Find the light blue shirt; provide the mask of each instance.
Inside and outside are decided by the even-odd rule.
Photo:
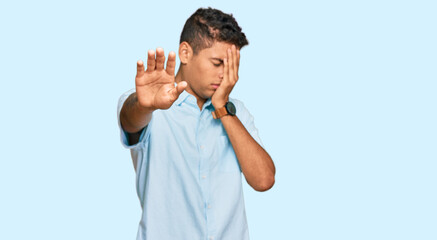
[[[211,112],[215,110],[209,98],[200,111],[195,97],[184,91],[168,110],[154,110],[151,121],[141,134],[140,141],[134,145],[129,145],[126,134],[120,126],[122,143],[125,147],[130,149],[136,173],[136,181],[137,193],[143,210],[137,234],[137,240],[249,240],[249,234],[242,187],[242,172],[234,151],[226,132],[220,120],[213,119]],[[229,99],[236,106],[237,116],[255,140],[262,146],[253,118],[241,102],[235,99]],[[123,104],[126,99],[136,89],[132,89],[121,96],[118,105],[118,119]]]

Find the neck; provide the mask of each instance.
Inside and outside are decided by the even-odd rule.
[[[190,85],[190,81],[187,81],[185,77],[184,78],[183,69],[182,71],[180,67],[175,77],[175,82],[178,83],[182,81],[186,81],[187,82],[187,86],[185,90],[186,91],[190,94],[194,96],[196,98],[197,102],[197,104],[200,110],[201,110],[203,106],[206,101],[206,99],[203,99],[196,94],[192,89]]]

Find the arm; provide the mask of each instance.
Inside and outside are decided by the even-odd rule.
[[[138,143],[140,138],[141,132],[149,123],[152,117],[153,109],[149,109],[141,107],[138,103],[137,93],[135,92],[128,97],[124,103],[120,113],[120,122],[123,129],[127,132],[129,143],[131,145]]]
[[[136,92],[129,96],[124,103],[120,113],[120,122],[124,130],[129,133],[129,140],[130,144],[138,143],[141,130],[148,125],[151,120],[153,111],[157,109],[168,109],[178,97],[187,85],[185,81],[180,83],[175,87],[174,85],[175,81],[174,73],[175,61],[176,56],[174,52],[170,52],[167,63],[167,68],[164,69],[165,58],[163,49],[159,48],[156,51],[156,60],[154,50],[148,50],[147,68],[144,72],[144,64],[140,59],[137,63],[137,73],[135,81],[136,85]]]
[[[228,115],[221,118],[221,121],[227,133],[241,167],[243,173],[249,185],[257,191],[265,191],[269,189],[274,185],[275,179],[275,167],[271,158],[268,154],[253,138],[240,121],[237,116],[232,116]]]
[[[258,191],[265,191],[269,189],[274,185],[275,179],[275,167],[271,158],[268,154],[252,137],[240,121],[237,116],[232,116],[228,115],[221,118],[221,121],[227,133],[247,182],[253,188]],[[238,72],[240,53],[233,45],[232,49],[228,49],[227,56],[224,60],[224,75],[223,80],[219,87],[211,98],[212,103],[216,109],[224,106],[229,99],[229,95],[238,79]]]

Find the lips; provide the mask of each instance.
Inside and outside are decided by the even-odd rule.
[[[217,89],[220,85],[220,83],[216,84],[211,84],[211,85],[213,89]]]

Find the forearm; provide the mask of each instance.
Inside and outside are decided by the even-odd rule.
[[[249,185],[258,191],[265,191],[271,188],[275,181],[275,167],[271,158],[268,154],[252,137],[240,121],[237,116],[232,116],[228,115],[221,118],[222,123],[228,135],[240,165],[242,171]]]
[[[131,133],[136,133],[145,127],[150,122],[152,115],[153,110],[145,108],[139,106],[137,97],[135,92],[128,97],[124,103],[120,113],[120,121],[123,128],[126,132]]]

